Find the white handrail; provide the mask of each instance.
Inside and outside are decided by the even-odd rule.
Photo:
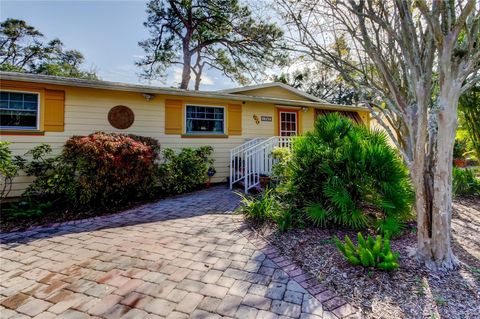
[[[244,154],[246,149],[255,145],[261,142],[263,140],[260,138],[255,138],[248,141],[234,148],[230,152],[230,189],[233,189],[233,184],[239,181],[244,178]]]
[[[272,168],[276,161],[272,158],[272,151],[277,147],[286,147],[290,148],[292,144],[292,137],[279,137],[275,136],[267,139],[254,139],[232,149],[230,153],[230,189],[233,189],[233,184],[243,179],[244,181],[244,189],[246,194],[252,188],[260,184],[260,175],[270,175],[272,171]]]

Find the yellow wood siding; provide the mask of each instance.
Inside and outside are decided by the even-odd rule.
[[[22,86],[10,85],[11,88],[20,87],[41,92],[41,97],[45,96],[44,90],[64,91],[64,131],[47,131],[42,135],[2,135],[0,140],[11,142],[10,148],[14,155],[23,155],[29,150],[43,143],[51,145],[55,154],[59,154],[66,140],[74,135],[87,135],[97,131],[137,134],[154,138],[160,142],[162,149],[171,148],[177,151],[185,147],[199,147],[205,145],[211,145],[214,149],[214,165],[217,171],[216,175],[212,178],[212,182],[225,182],[229,172],[230,150],[249,139],[257,137],[269,137],[273,136],[278,125],[276,117],[277,107],[270,103],[253,102],[247,101],[240,106],[241,110],[232,117],[241,117],[241,124],[231,127],[229,110],[231,105],[240,105],[240,101],[218,99],[182,97],[170,95],[156,95],[149,101],[145,99],[141,93],[71,87],[55,85],[35,85],[27,83],[18,83]],[[210,137],[194,138],[181,138],[184,131],[184,110],[186,104],[196,104],[218,106],[223,106],[227,108],[226,130],[235,129],[240,129],[239,135],[234,135],[230,131],[228,138],[216,138]],[[131,108],[135,115],[135,120],[131,127],[126,130],[119,130],[114,128],[109,124],[107,116],[110,109],[117,105],[124,105]],[[302,133],[313,128],[313,109],[309,107],[306,113],[299,109],[301,123],[299,123]],[[23,175],[15,179],[11,196],[19,196],[33,179]],[[169,111],[168,105],[174,105],[176,112],[174,125],[165,125],[171,122],[166,120]],[[255,122],[254,115],[272,117],[272,121],[263,121]],[[167,135],[167,127],[176,131]],[[41,114],[44,106],[41,98]],[[1,82],[3,90],[6,81]]]
[[[241,135],[242,133],[242,105],[240,104],[229,104],[228,107],[228,115],[227,119],[228,123],[228,135]]]
[[[183,130],[183,104],[182,100],[175,100],[167,99],[165,102],[165,134],[182,134]]]
[[[275,116],[276,110],[273,104],[268,103],[252,102],[246,102],[243,106],[242,118],[243,118],[242,136],[249,139],[257,137],[270,137],[274,135],[274,127],[276,127]],[[269,116],[273,119],[271,122],[265,121],[261,121],[261,116]],[[259,120],[258,125],[254,118],[255,115]]]
[[[50,132],[63,132],[64,128],[65,100],[64,91],[54,90],[45,90],[45,96],[44,101],[45,105],[44,110],[44,130]]]
[[[302,122],[303,126],[302,127],[301,134],[303,134],[314,129],[314,124],[315,120],[314,116],[315,110],[314,108],[307,108],[309,109],[305,112],[299,112],[302,113]]]
[[[370,123],[371,121],[370,116],[370,112],[368,111],[358,111],[357,113],[359,114],[361,118],[365,125],[368,125],[366,126],[370,127]]]
[[[314,129],[314,125],[316,118],[315,108],[310,108],[309,109],[305,115],[304,113],[304,120],[303,122],[305,126],[305,132],[310,131]],[[370,112],[368,111],[356,111],[365,125],[369,127],[370,127]]]
[[[55,154],[59,154],[66,140],[74,135],[87,135],[97,131],[124,133],[129,133],[151,137],[156,139],[160,142],[162,149],[171,148],[177,151],[185,147],[198,147],[210,144],[214,149],[213,158],[217,172],[211,182],[225,182],[229,172],[230,149],[243,143],[246,137],[244,129],[240,135],[223,138],[206,137],[192,139],[188,138],[181,138],[183,127],[178,134],[165,134],[166,100],[176,100],[174,96],[157,95],[149,102],[139,93],[68,87],[46,86],[50,89],[59,89],[65,91],[65,124],[63,132],[47,132],[43,135],[1,135],[0,140],[12,142],[10,148],[14,155],[23,155],[29,150],[43,143],[51,145]],[[135,115],[135,120],[132,126],[126,130],[119,130],[114,128],[109,124],[107,116],[110,109],[117,105],[125,105],[132,109]],[[190,98],[182,97],[182,110],[185,104],[195,104],[227,106],[239,102],[222,100]],[[19,196],[31,182],[32,178],[22,175],[15,179],[10,196]],[[272,136],[272,131],[264,130],[262,136]],[[249,137],[255,137],[257,132],[251,131]],[[242,111],[242,120],[246,113]],[[183,125],[183,113],[181,117]]]

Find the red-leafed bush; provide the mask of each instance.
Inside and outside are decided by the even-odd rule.
[[[81,207],[95,207],[111,205],[115,205],[151,195],[155,192],[157,166],[155,162],[159,154],[160,145],[155,139],[112,133],[97,132],[86,136],[74,136],[67,141],[61,155],[56,158],[56,164],[52,165],[52,169],[34,175],[38,178],[31,186],[29,191],[35,195],[46,196],[59,196],[64,197],[70,206]]]

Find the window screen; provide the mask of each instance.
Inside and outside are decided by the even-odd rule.
[[[8,92],[2,90],[0,98],[0,126],[3,128],[26,129],[36,129],[38,121],[38,94],[32,93]]]
[[[203,133],[214,134],[224,134],[224,108],[220,107],[201,106],[187,105],[186,110],[186,132],[193,134]]]

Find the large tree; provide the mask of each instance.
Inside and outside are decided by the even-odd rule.
[[[84,57],[78,50],[65,50],[62,42],[58,38],[47,42],[44,41],[44,35],[34,27],[21,20],[8,18],[0,24],[0,70],[7,71],[23,72],[81,78],[96,79],[97,77],[93,71],[87,71],[80,69],[84,61]]]
[[[382,125],[399,149],[410,170],[412,182],[415,188],[418,231],[417,240],[417,258],[426,264],[428,268],[445,270],[455,268],[458,264],[451,248],[452,179],[452,157],[457,120],[458,97],[479,79],[480,57],[480,4],[475,0],[301,0],[281,0],[281,7],[292,32],[292,39],[303,53],[315,60],[327,61],[360,92],[364,92],[364,101],[371,110],[374,118]],[[330,47],[341,36],[346,36],[350,46],[356,52],[353,61],[345,59]]]
[[[293,66],[298,68],[294,71],[272,76],[275,81],[281,82],[303,90],[308,93],[323,99],[331,103],[350,105],[358,103],[359,99],[359,95],[355,87],[350,84],[349,81],[345,80],[343,74],[348,71],[340,72],[332,67],[328,59],[324,59],[317,56],[312,62],[312,58],[300,51],[300,54],[295,54],[298,50],[298,46],[294,45],[286,48],[293,51],[290,55],[290,59],[296,62]],[[345,36],[340,35],[331,43],[330,48],[341,58],[352,63],[352,51],[348,44]],[[356,77],[359,73],[353,72],[348,75],[350,80]]]
[[[193,72],[195,79],[195,90],[199,89],[202,74],[205,67],[219,70],[226,76],[242,84],[247,83],[265,73],[265,68],[277,65],[282,65],[285,61],[286,56],[277,45],[282,37],[282,31],[273,23],[269,23],[258,17],[254,18],[249,8],[239,4],[237,0],[223,0],[219,1],[203,0],[150,0],[147,11],[148,19],[144,24],[150,32],[150,38],[139,43],[147,55],[136,63],[143,68],[143,76],[150,79],[165,77],[166,71],[172,64],[182,65],[182,80],[179,88],[187,89]]]

